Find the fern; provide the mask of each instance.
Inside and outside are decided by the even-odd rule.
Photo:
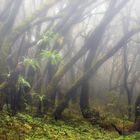
[[[38,61],[37,61],[33,59],[28,58],[24,58],[24,60],[23,64],[26,66],[30,66],[35,70],[37,70],[39,68],[39,64]]]
[[[20,75],[18,79],[17,87],[18,85],[18,87],[23,86],[25,86],[31,88],[31,86],[29,82],[25,80],[23,76]]]
[[[55,65],[61,61],[62,59],[62,57],[59,52],[55,51],[56,50],[52,51],[44,50],[41,52],[41,57],[44,59],[48,59],[51,63],[51,64]]]

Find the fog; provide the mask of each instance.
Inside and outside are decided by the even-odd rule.
[[[127,116],[128,121],[135,122],[140,116],[140,112],[138,108],[140,107],[140,54],[140,1],[138,0],[50,0],[1,0],[0,11],[0,110],[3,111],[6,107],[13,116],[20,112],[30,113],[31,115],[35,114],[40,117],[48,114],[52,116],[57,120],[65,116],[72,116],[74,113],[81,117],[86,119],[93,124],[103,116],[110,115],[120,118]],[[139,130],[140,124],[136,130]]]

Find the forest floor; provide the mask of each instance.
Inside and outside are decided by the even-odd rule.
[[[136,133],[126,136],[120,136],[117,132],[113,131],[105,130],[96,125],[94,126],[84,120],[72,119],[68,120],[68,119],[61,121],[56,121],[51,118],[35,118],[30,116],[30,115],[18,113],[16,116],[12,117],[1,112],[0,117],[0,140],[140,140],[140,133]]]

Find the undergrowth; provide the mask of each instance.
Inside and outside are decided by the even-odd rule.
[[[0,116],[0,140],[140,140],[140,133],[136,133],[126,136],[119,136],[118,132],[112,131],[108,131],[101,128],[97,125],[93,126],[89,123],[84,120],[80,119],[72,119],[60,121],[56,121],[53,119],[49,117],[40,118],[36,118],[29,115],[25,114],[18,113],[17,115],[13,117],[8,115],[9,114],[1,113]]]

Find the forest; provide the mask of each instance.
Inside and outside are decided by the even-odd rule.
[[[0,140],[140,140],[140,49],[140,0],[0,0]]]

